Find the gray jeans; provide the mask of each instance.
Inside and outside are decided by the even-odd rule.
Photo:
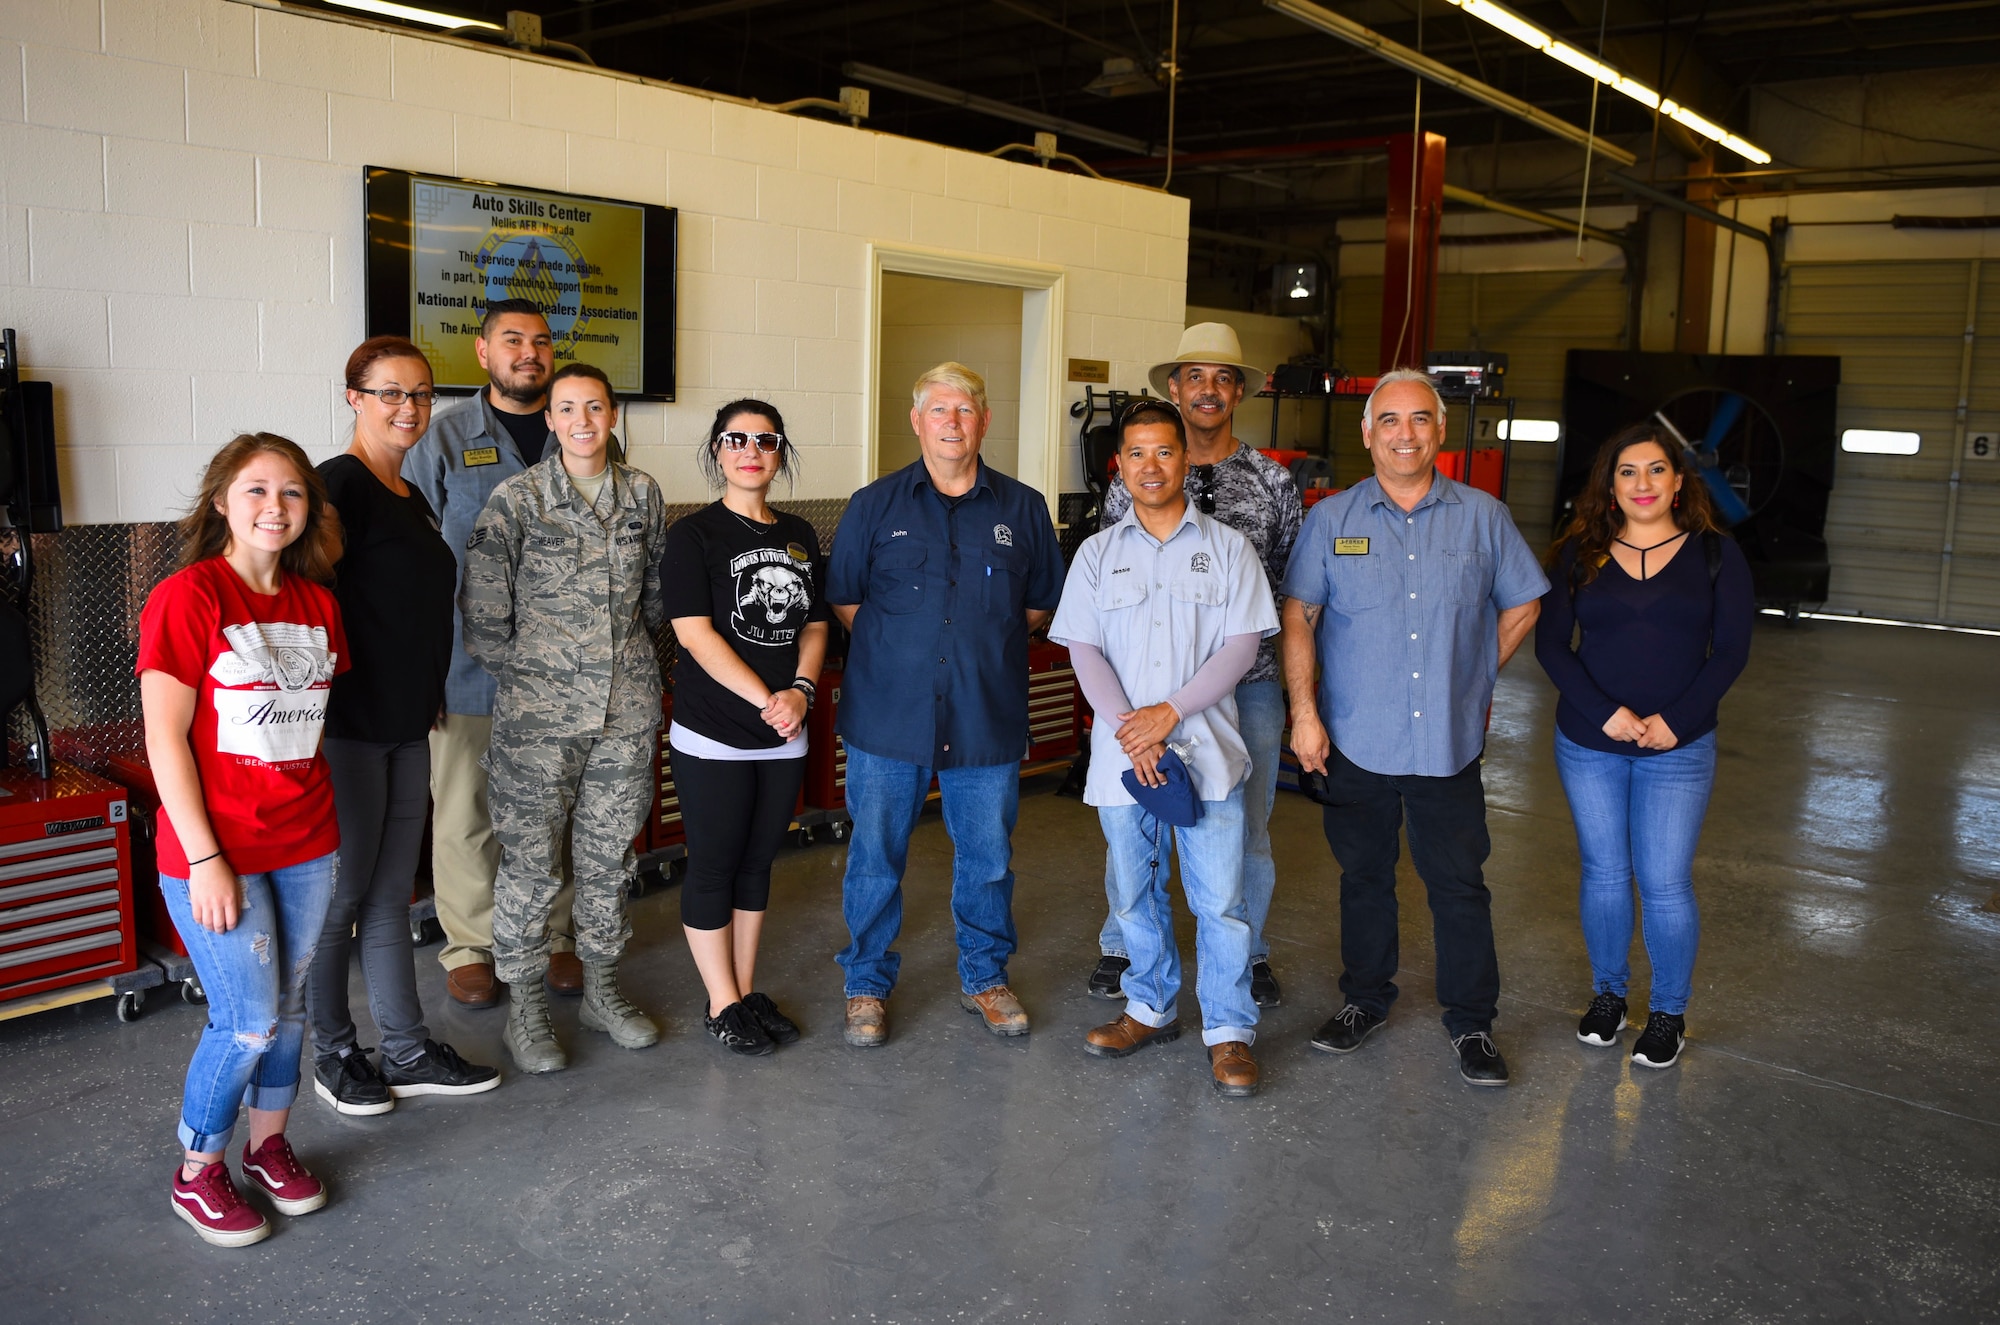
[[[357,1044],[357,1033],[348,1002],[350,954],[357,940],[370,1007],[385,1057],[406,1062],[423,1051],[428,1034],[416,988],[409,910],[428,806],[430,754],[428,742],[381,743],[327,737],[323,746],[331,771],[341,841],[336,886],[305,989],[315,1058],[329,1057]]]

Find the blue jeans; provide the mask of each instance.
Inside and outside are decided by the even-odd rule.
[[[902,886],[910,837],[923,808],[933,769],[874,755],[847,745],[847,806],[853,822],[843,889],[843,913],[852,938],[836,959],[845,971],[845,996],[887,997],[895,985],[901,956],[891,949],[902,923]],[[963,991],[974,995],[1007,983],[1007,961],[1017,947],[1012,913],[1011,835],[1017,818],[1020,773],[1017,764],[937,769],[946,828],[953,844],[952,909],[959,952],[958,971]]]
[[[1626,995],[1629,978],[1629,954],[1634,928],[1633,881],[1643,908],[1643,934],[1653,976],[1649,1006],[1653,1011],[1684,1015],[1689,1000],[1700,925],[1691,875],[1693,860],[1713,783],[1715,763],[1714,732],[1667,752],[1638,756],[1601,752],[1577,744],[1558,732],[1555,741],[1556,764],[1572,810],[1581,856],[1580,913],[1596,990]]]
[[[1242,884],[1246,797],[1240,785],[1223,801],[1204,801],[1202,818],[1190,829],[1166,826],[1136,805],[1098,807],[1114,876],[1113,915],[1127,941],[1132,965],[1122,976],[1127,1016],[1148,1026],[1163,1026],[1177,1018],[1176,1002],[1181,986],[1181,963],[1167,888],[1169,836],[1179,859],[1183,891],[1196,921],[1196,988],[1202,1015],[1204,1043],[1254,1042],[1259,1013],[1250,993],[1250,929]]]
[[[160,885],[168,910],[186,945],[208,999],[208,1019],[187,1072],[178,1137],[189,1152],[211,1153],[227,1147],[241,1105],[270,1112],[290,1108],[297,1094],[305,1026],[305,985],[335,886],[337,852],[270,872],[240,876],[242,893],[238,924],[225,934],[212,932],[193,920],[187,879],[161,875]]]
[[[1274,802],[1286,712],[1283,689],[1277,680],[1240,683],[1235,689],[1240,731],[1251,760],[1250,776],[1242,788],[1244,808],[1242,886],[1250,929],[1251,962],[1268,961],[1270,949],[1264,933],[1274,893],[1276,872],[1270,844],[1269,822]],[[1130,958],[1115,911],[1115,867],[1108,851],[1106,866],[1106,893],[1110,906],[1100,934],[1100,953]]]

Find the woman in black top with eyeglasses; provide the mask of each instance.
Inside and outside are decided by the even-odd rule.
[[[799,1038],[799,1030],[753,982],[773,858],[789,825],[805,773],[805,723],[826,649],[829,615],[822,596],[824,565],[812,525],[769,506],[768,493],[778,475],[792,476],[798,458],[774,406],[744,398],[723,406],[713,420],[700,461],[706,478],[724,490],[721,499],[671,526],[661,558],[661,583],[679,649],[673,672],[674,715],[669,734],[672,766],[687,838],[688,866],[681,893],[683,927],[709,997],[703,1024],[710,1035],[735,1053],[758,1056]]]

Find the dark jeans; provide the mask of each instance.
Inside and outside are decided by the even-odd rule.
[[[323,746],[331,773],[341,840],[336,883],[305,990],[315,1058],[331,1056],[358,1043],[349,1003],[350,954],[357,940],[370,1007],[385,1057],[406,1062],[423,1052],[428,1035],[416,986],[409,910],[429,801],[430,749],[427,740],[391,744],[327,737]]]
[[[733,911],[759,912],[767,909],[772,861],[791,820],[803,779],[805,758],[736,761],[701,758],[673,749],[671,767],[682,810],[689,857],[681,894],[681,915],[684,926],[700,930],[719,930],[730,924]]]
[[[1413,863],[1426,888],[1433,921],[1437,998],[1445,1010],[1442,1020],[1452,1037],[1489,1029],[1496,1015],[1500,982],[1490,914],[1490,894],[1483,881],[1482,866],[1490,852],[1479,760],[1447,777],[1383,776],[1360,768],[1335,748],[1327,760],[1329,792],[1334,803],[1323,809],[1324,832],[1341,871],[1342,975],[1339,986],[1349,1002],[1371,1013],[1384,1016],[1398,995],[1399,938],[1396,869],[1399,854],[1398,831],[1406,817]]]

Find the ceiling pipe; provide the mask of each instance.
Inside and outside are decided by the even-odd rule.
[[[1164,153],[1148,142],[1059,117],[1042,114],[1028,109],[859,62],[847,62],[840,67],[844,77],[989,116],[1135,154],[1156,158]]]
[[[1446,199],[1530,222],[1572,235],[1580,232],[1588,238],[1625,249],[1634,241],[1625,236],[1586,224],[1581,226],[1574,220],[1510,203],[1446,183],[1443,187],[1443,194]]]
[[[1711,209],[1699,205],[1618,172],[1610,172],[1607,179],[1625,192],[1746,237],[1763,245],[1766,251],[1768,268],[1764,354],[1775,356],[1779,334],[1779,315],[1783,270],[1783,243],[1789,224],[1788,217],[1776,216],[1771,219],[1771,230],[1767,232]]]
[[[1373,151],[1386,151],[1390,141],[1387,135],[1284,144],[1279,144],[1175,154],[1176,167],[1234,164],[1252,164],[1291,158],[1327,156]],[[1150,168],[1156,164],[1155,158],[1133,157],[1098,161],[1098,170],[1113,171]]]

